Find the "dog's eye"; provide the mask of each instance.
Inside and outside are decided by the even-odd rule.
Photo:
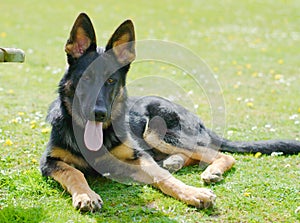
[[[109,84],[114,84],[116,81],[114,79],[110,78],[107,80],[108,85]]]

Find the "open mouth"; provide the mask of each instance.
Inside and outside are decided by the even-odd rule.
[[[103,143],[103,130],[102,125],[103,127],[103,122],[93,121],[88,120],[85,126],[84,137],[84,142],[87,148],[88,149],[92,151],[97,151],[102,147]]]

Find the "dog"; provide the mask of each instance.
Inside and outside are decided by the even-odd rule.
[[[224,139],[205,127],[200,118],[179,105],[160,97],[151,96],[143,97],[128,97],[126,89],[126,76],[136,56],[135,49],[135,33],[133,24],[131,20],[127,20],[118,27],[109,40],[105,48],[98,48],[94,29],[91,20],[85,13],[81,13],[75,21],[66,44],[65,49],[69,66],[59,84],[58,89],[59,96],[50,106],[47,119],[52,125],[51,136],[40,162],[40,168],[43,176],[49,176],[60,183],[72,196],[73,207],[82,211],[99,211],[103,204],[101,197],[92,190],[85,179],[85,175],[91,175],[95,174],[107,176],[121,181],[130,180],[137,182],[149,184],[166,194],[187,204],[200,208],[210,208],[215,204],[216,196],[211,190],[204,188],[198,188],[185,184],[174,177],[171,172],[186,166],[204,162],[209,165],[201,175],[202,180],[207,183],[218,182],[222,180],[222,175],[234,165],[235,159],[231,156],[220,152],[247,152],[269,154],[277,151],[286,154],[297,154],[300,150],[300,142],[291,140],[274,140],[254,142],[234,142]]]

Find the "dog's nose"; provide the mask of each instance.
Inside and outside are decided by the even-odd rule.
[[[94,109],[95,121],[102,122],[104,122],[106,120],[107,116],[107,111],[106,109],[102,107],[100,109],[99,107]]]

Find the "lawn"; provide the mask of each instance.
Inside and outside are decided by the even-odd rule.
[[[99,45],[104,45],[113,31],[123,20],[130,18],[135,22],[137,40],[157,39],[177,43],[195,53],[209,66],[222,90],[220,94],[226,109],[224,116],[222,129],[218,129],[226,137],[233,140],[250,140],[288,138],[300,140],[300,27],[300,4],[298,0],[233,1],[229,0],[217,1],[144,0],[140,1],[81,1],[77,0],[67,1],[10,0],[1,2],[0,47],[19,47],[26,52],[26,60],[24,64],[0,63],[0,222],[261,222],[300,222],[300,211],[295,211],[300,205],[300,155],[288,156],[261,156],[234,154],[237,162],[234,168],[228,172],[222,182],[211,185],[204,185],[199,178],[202,170],[199,166],[185,168],[175,174],[177,178],[193,186],[212,188],[218,197],[215,208],[207,210],[198,210],[166,196],[147,185],[125,185],[106,179],[89,179],[91,187],[100,194],[105,204],[101,212],[82,214],[73,209],[71,198],[54,180],[42,178],[39,171],[39,160],[49,138],[50,126],[45,121],[48,106],[56,96],[57,84],[64,72],[66,60],[63,48],[74,20],[81,11],[87,12],[92,19],[97,32]],[[132,86],[144,88],[152,87],[157,94],[170,94],[170,89],[160,84],[154,84],[148,79],[151,75],[168,80],[171,84],[177,83],[189,97],[175,99],[191,108],[203,119],[207,126],[213,126],[212,113],[204,82],[201,90],[185,72],[165,62],[153,62],[134,63],[128,78],[131,93],[137,92]],[[144,76],[146,81],[139,82]]]

